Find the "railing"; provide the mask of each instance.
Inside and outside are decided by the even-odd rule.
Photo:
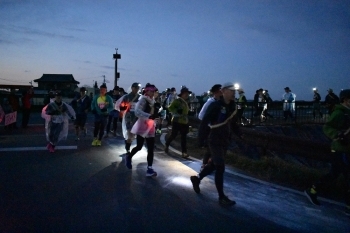
[[[328,110],[322,102],[320,105],[320,111],[322,114],[322,118],[316,110],[315,119],[313,114],[314,108],[314,102],[302,101],[295,101],[295,111],[291,114],[293,114],[293,118],[288,117],[287,119],[284,118],[283,103],[282,101],[274,102],[267,103],[267,108],[264,113],[264,118],[261,117],[261,114],[256,114],[255,102],[247,102],[243,115],[247,120],[243,119],[243,125],[280,125],[303,124],[324,124],[329,117]],[[190,115],[194,116],[200,112],[200,108],[196,111],[192,111]],[[258,103],[262,105],[266,103],[264,103]]]

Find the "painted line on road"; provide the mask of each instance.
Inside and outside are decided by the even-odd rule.
[[[303,192],[289,188],[265,181],[254,178],[240,173],[236,172],[231,169],[228,169],[226,166],[225,172],[242,178],[249,180],[266,185],[278,189],[291,192],[300,195],[305,196],[304,192]],[[328,199],[320,197],[318,197],[319,200],[343,207],[347,206],[346,205],[342,203]],[[167,133],[162,133],[160,137],[160,140],[163,145],[165,145],[165,137]],[[182,155],[182,153],[174,148],[170,146],[169,145],[169,150],[170,150],[179,155]],[[188,157],[192,160],[202,163],[202,160],[195,158],[191,157]]]
[[[2,152],[8,151],[6,152],[15,151],[34,151],[43,150],[47,150],[47,148],[45,147],[15,147],[13,148],[0,148],[0,151],[4,151]],[[72,150],[77,149],[77,146],[57,146],[54,148],[61,150]]]

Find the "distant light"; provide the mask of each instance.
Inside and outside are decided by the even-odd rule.
[[[234,87],[237,91],[239,88],[239,84],[235,83],[237,84],[234,84]]]
[[[314,86],[313,91],[316,91],[318,89],[315,87]]]

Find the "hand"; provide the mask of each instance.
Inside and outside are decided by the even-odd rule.
[[[106,108],[102,108],[101,111],[101,112],[105,113],[103,112],[107,112],[107,109]]]

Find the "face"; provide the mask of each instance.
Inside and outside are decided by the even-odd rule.
[[[84,96],[86,93],[86,91],[80,91],[81,96]]]
[[[350,98],[344,98],[343,105],[347,107],[348,108],[350,108]]]
[[[100,93],[102,96],[106,95],[107,91],[107,89],[105,88],[100,88]]]
[[[180,96],[184,99],[188,99],[189,95],[189,93],[187,92],[185,92]]]
[[[55,101],[59,103],[62,101],[62,96],[55,96]]]
[[[140,87],[132,87],[132,91],[133,93],[137,93],[139,91]]]
[[[227,89],[229,88],[225,88],[221,90],[223,91],[222,92],[224,99],[229,100],[233,100],[235,97],[235,90]]]
[[[148,90],[145,94],[151,98],[153,98],[155,94],[155,91]]]
[[[157,98],[159,96],[159,92],[157,90],[154,94],[154,98]]]

